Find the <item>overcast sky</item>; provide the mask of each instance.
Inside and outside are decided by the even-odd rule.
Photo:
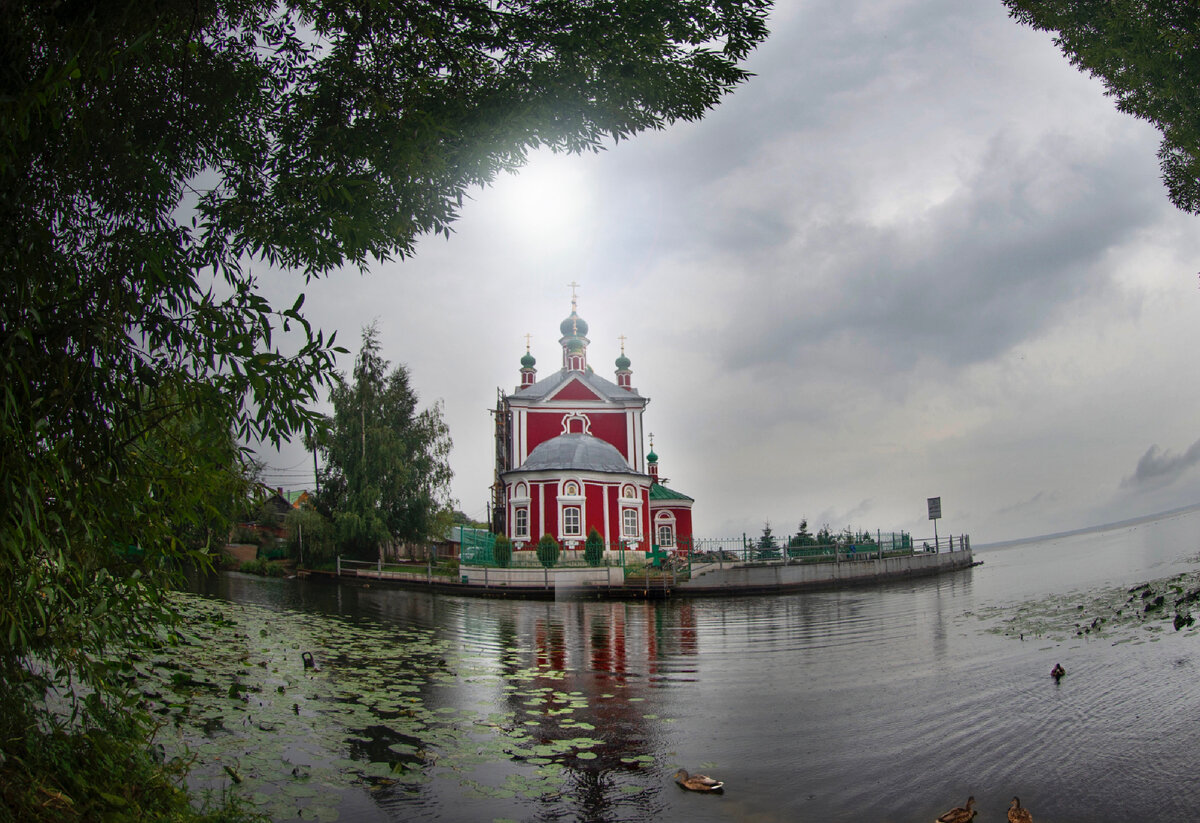
[[[589,365],[611,380],[622,334],[638,391],[651,398],[644,420],[670,486],[692,496],[698,537],[794,532],[802,517],[812,528],[901,529],[931,537],[925,498],[942,497],[941,535],[969,533],[978,544],[1094,525],[1200,502],[1200,287],[1200,220],[1173,209],[1158,176],[1156,130],[1116,110],[1099,83],[1074,70],[1046,36],[1010,21],[1000,0],[778,0],[769,39],[748,61],[756,75],[702,121],[636,137],[593,157],[536,156],[524,171],[476,192],[450,238],[425,238],[413,260],[374,266],[370,274],[345,273],[308,287],[308,317],[356,352],[362,327],[377,319],[385,357],[408,366],[424,405],[441,398],[453,439],[453,494],[463,511],[483,520],[493,468],[490,415],[498,388],[513,390],[528,332],[542,377],[561,366],[558,323],[570,313],[570,281],[578,281],[578,313],[589,323]],[[297,447],[269,457],[268,481],[290,488],[311,487],[312,461]],[[302,285],[298,276],[267,273],[263,280],[273,298],[288,302]]]

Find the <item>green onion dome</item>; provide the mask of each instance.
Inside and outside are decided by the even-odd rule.
[[[628,370],[632,362],[622,353],[615,361],[616,368],[619,370]]]
[[[527,369],[535,367],[536,361],[530,352],[527,351],[522,357],[520,361],[522,367]]]
[[[585,337],[588,331],[588,324],[573,310],[570,316],[562,321],[560,325],[560,331],[563,337]]]

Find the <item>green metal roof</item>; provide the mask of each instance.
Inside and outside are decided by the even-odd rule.
[[[680,492],[675,491],[659,483],[656,483],[650,486],[649,497],[650,500],[683,500],[694,501],[694,499]]]

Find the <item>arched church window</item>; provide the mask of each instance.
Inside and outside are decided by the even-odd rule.
[[[521,538],[528,538],[529,534],[529,513],[527,508],[520,507],[515,510],[514,525],[514,537]]]
[[[655,518],[655,531],[656,541],[659,546],[665,548],[674,548],[676,543],[675,534],[675,520],[673,515],[669,512],[659,512]]]
[[[637,510],[632,508],[625,508],[622,512],[622,536],[626,538],[637,538],[639,535],[639,520]]]
[[[669,523],[660,523],[657,531],[658,539],[658,545],[663,548],[670,547],[674,547],[675,544],[674,529],[673,525]]]
[[[563,535],[566,537],[578,537],[582,536],[582,526],[581,509],[577,506],[568,506],[563,508]]]

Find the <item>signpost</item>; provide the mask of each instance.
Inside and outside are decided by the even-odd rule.
[[[942,516],[941,509],[941,501],[940,497],[932,497],[927,499],[928,511],[928,519],[934,520],[935,536],[935,551],[938,550],[937,521]]]

